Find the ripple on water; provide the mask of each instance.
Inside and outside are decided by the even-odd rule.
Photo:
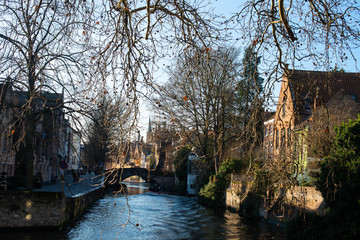
[[[125,197],[116,197],[108,196],[98,201],[67,233],[66,238],[71,239],[168,239],[269,239],[273,236],[280,240],[283,236],[282,233],[279,234],[271,228],[265,228],[256,223],[247,223],[243,221],[238,214],[222,211],[217,211],[200,206],[193,198],[172,195],[151,193],[148,193]]]

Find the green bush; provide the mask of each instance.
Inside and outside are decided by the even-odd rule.
[[[356,120],[343,124],[335,129],[336,133],[336,137],[331,150],[331,154],[321,162],[321,171],[315,185],[320,190],[328,208],[325,216],[319,216],[312,214],[308,214],[300,216],[289,223],[288,230],[289,239],[360,239],[360,117]]]
[[[341,239],[360,239],[360,117],[356,120],[343,124],[335,129],[336,133],[336,137],[332,149],[330,156],[326,157],[321,164],[321,173],[317,183],[317,187],[321,192],[325,200],[326,204],[330,207],[328,216],[334,224],[333,228],[338,228],[338,232],[342,233]]]
[[[359,119],[345,123],[335,129],[337,135],[336,136],[330,156],[326,157],[321,164],[321,172],[320,177],[317,182],[317,186],[326,200],[327,205],[333,208],[344,208],[344,210],[351,206],[351,208],[358,206],[358,202],[360,201],[360,117]]]
[[[226,159],[221,165],[217,174],[210,177],[208,183],[200,190],[199,195],[199,200],[204,203],[215,206],[222,205],[224,204],[224,194],[226,190],[230,183],[230,173],[240,172],[243,167],[242,161],[238,159]]]

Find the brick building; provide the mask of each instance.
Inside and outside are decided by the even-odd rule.
[[[308,154],[308,144],[306,137],[307,129],[314,125],[314,117],[318,115],[321,109],[326,111],[326,119],[322,118],[325,126],[325,121],[331,121],[339,123],[356,118],[359,112],[360,92],[360,74],[356,73],[308,71],[294,70],[289,69],[284,73],[280,90],[279,98],[276,111],[273,117],[264,122],[264,148],[266,155],[276,161],[283,156],[296,165],[297,171],[303,171],[311,158]],[[327,132],[327,129],[322,130]]]
[[[51,181],[52,177],[58,176],[59,172],[58,163],[64,159],[68,164],[76,165],[73,156],[75,152],[73,142],[74,132],[69,123],[65,118],[63,107],[64,95],[58,93],[40,92],[33,103],[36,107],[36,124],[34,140],[35,145],[34,160],[34,166],[33,168],[34,174],[41,173],[43,181]],[[5,172],[7,177],[16,176],[20,177],[25,175],[24,158],[22,149],[25,143],[24,133],[24,110],[27,105],[26,93],[18,90],[14,89],[11,83],[0,84],[0,107],[1,111],[0,116],[0,172]]]
[[[164,121],[150,121],[149,119],[149,123],[148,127],[146,144],[147,148],[151,150],[150,154],[154,155],[156,163],[158,169],[161,169],[166,172],[174,172],[174,168],[173,161],[174,157],[175,147],[174,143],[178,140],[179,137],[176,133],[176,127],[172,124],[168,124]]]

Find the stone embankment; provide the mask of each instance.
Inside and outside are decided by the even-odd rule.
[[[103,196],[104,192],[101,182],[101,178],[88,175],[82,175],[77,183],[72,183],[72,179],[65,178],[65,182],[48,185],[44,185],[39,189],[32,191],[8,191],[0,192],[0,230],[23,228],[34,228],[38,227],[61,228],[65,226],[70,221],[81,215],[82,212],[92,203]]]
[[[259,217],[277,223],[283,223],[293,218],[302,212],[316,212],[319,214],[323,214],[324,208],[324,200],[320,192],[313,187],[296,186],[286,190],[281,189],[271,197],[253,192],[251,190],[251,181],[245,181],[240,177],[236,176],[232,176],[231,186],[226,191],[226,207],[249,217]]]

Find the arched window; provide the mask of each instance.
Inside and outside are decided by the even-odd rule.
[[[284,96],[282,103],[282,115],[285,116],[286,106],[286,97]]]

